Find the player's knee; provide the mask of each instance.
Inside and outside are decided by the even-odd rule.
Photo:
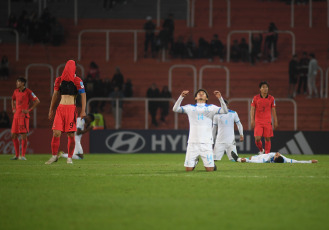
[[[14,133],[13,132],[11,136],[13,140],[14,139],[17,139],[18,137],[18,135]]]
[[[57,130],[53,130],[53,136],[56,137],[60,137],[61,135],[61,131]]]

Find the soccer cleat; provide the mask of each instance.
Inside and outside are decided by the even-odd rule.
[[[24,161],[28,160],[23,156],[19,159],[22,160],[26,160]]]
[[[58,161],[58,159],[57,155],[53,155],[47,162],[44,163],[48,165]]]
[[[9,160],[18,160],[18,157],[14,156],[16,157],[13,157]]]
[[[260,155],[261,155],[265,153],[265,150],[264,149],[257,154]]]
[[[73,164],[72,158],[67,158],[67,164]]]
[[[232,150],[231,155],[236,162],[237,162],[238,158],[238,155],[234,152]]]
[[[63,151],[59,151],[57,155],[58,159],[61,158],[64,153]]]
[[[214,163],[214,170],[212,171],[217,171],[217,167]]]

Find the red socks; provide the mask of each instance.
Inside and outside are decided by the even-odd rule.
[[[75,138],[74,136],[72,137],[68,137],[68,158],[72,158],[74,152],[75,144]]]
[[[270,153],[271,147],[271,141],[266,141],[265,139],[265,152],[266,154]]]
[[[19,142],[18,138],[14,138],[16,139],[13,139],[13,142],[15,150],[15,157],[17,157],[18,159],[20,151],[19,148]]]
[[[259,141],[255,141],[255,143],[258,148],[260,152],[263,151],[262,141],[260,139]]]
[[[57,155],[60,144],[60,137],[55,137],[53,136],[51,143],[52,155],[54,155],[52,156]]]
[[[25,157],[25,155],[27,147],[27,139],[23,139],[21,140],[22,152],[22,157]]]

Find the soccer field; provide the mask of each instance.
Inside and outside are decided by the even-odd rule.
[[[129,229],[167,229],[302,229],[329,229],[328,219],[329,215],[329,155],[308,156],[304,155],[291,157],[300,160],[319,159],[319,164],[260,164],[236,163],[228,161],[226,155],[222,162],[217,162],[218,172],[205,172],[201,161],[194,172],[185,173],[183,165],[185,154],[87,154],[84,160],[75,160],[73,165],[67,165],[64,158],[51,165],[43,164],[51,155],[27,155],[28,161],[10,161],[10,155],[0,155],[0,225],[2,230],[17,229]]]

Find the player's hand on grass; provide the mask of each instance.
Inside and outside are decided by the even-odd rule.
[[[189,92],[190,91],[186,90],[182,92],[181,95],[182,97],[186,97],[189,93]]]
[[[312,160],[312,163],[318,163],[318,160]]]
[[[214,93],[215,96],[219,99],[222,97],[220,91],[215,90]]]

